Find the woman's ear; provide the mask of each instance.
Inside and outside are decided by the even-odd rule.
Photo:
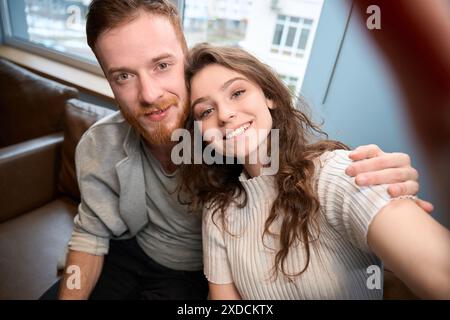
[[[266,98],[266,103],[268,108],[272,110],[275,109],[273,102],[271,99]]]

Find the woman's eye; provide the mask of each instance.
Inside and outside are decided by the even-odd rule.
[[[209,108],[205,110],[200,113],[199,118],[200,119],[202,119],[209,115],[213,110],[212,108]]]
[[[245,91],[246,90],[238,90],[234,92],[231,97],[233,98],[237,98],[241,96]]]

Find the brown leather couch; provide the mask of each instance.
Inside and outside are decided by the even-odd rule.
[[[37,299],[58,279],[57,270],[58,259],[63,257],[67,243],[70,237],[79,199],[79,192],[75,174],[74,158],[75,148],[84,131],[95,122],[113,111],[75,99],[78,95],[77,90],[37,75],[8,61],[0,59],[0,257],[0,299]]]

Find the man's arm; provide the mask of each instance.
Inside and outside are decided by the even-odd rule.
[[[59,299],[64,300],[84,300],[88,299],[99,278],[103,266],[104,256],[98,256],[79,251],[70,250],[67,256],[67,260],[64,274],[62,278],[59,294]],[[77,280],[72,278],[77,276],[81,278]],[[79,287],[76,285],[78,280]]]
[[[450,299],[450,232],[427,214],[413,202],[409,200],[394,200],[385,206],[375,217],[369,227],[367,238],[368,244],[373,251],[383,262],[388,269],[393,271],[395,275],[399,278],[417,295],[422,298],[433,299]]]
[[[401,153],[385,153],[376,145],[361,146],[352,151],[349,156],[354,162],[346,169],[346,174],[355,178],[356,185],[365,186],[383,184],[389,184],[388,188],[388,192],[391,197],[396,197],[404,195],[414,195],[419,192],[418,174],[417,170],[412,167],[410,158],[407,154]],[[418,199],[415,201],[425,212],[430,212],[434,209],[432,204],[422,200]]]

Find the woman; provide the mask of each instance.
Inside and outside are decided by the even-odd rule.
[[[193,208],[204,207],[203,237],[205,274],[209,281],[210,299],[382,299],[381,261],[391,270],[418,296],[426,298],[450,298],[450,232],[422,211],[411,199],[404,198],[392,200],[386,192],[386,186],[359,187],[343,172],[350,163],[346,146],[340,142],[317,138],[323,134],[302,111],[306,106],[301,104],[295,108],[289,91],[271,70],[245,51],[235,48],[220,48],[202,44],[192,49],[187,64],[186,75],[191,97],[191,112],[188,128],[193,131],[195,122],[206,141],[203,149],[212,148],[217,155],[240,160],[233,164],[220,163],[187,165],[182,169],[183,189],[191,195]],[[269,175],[263,174],[275,161],[277,170]],[[261,155],[270,152],[270,162],[263,162]]]

